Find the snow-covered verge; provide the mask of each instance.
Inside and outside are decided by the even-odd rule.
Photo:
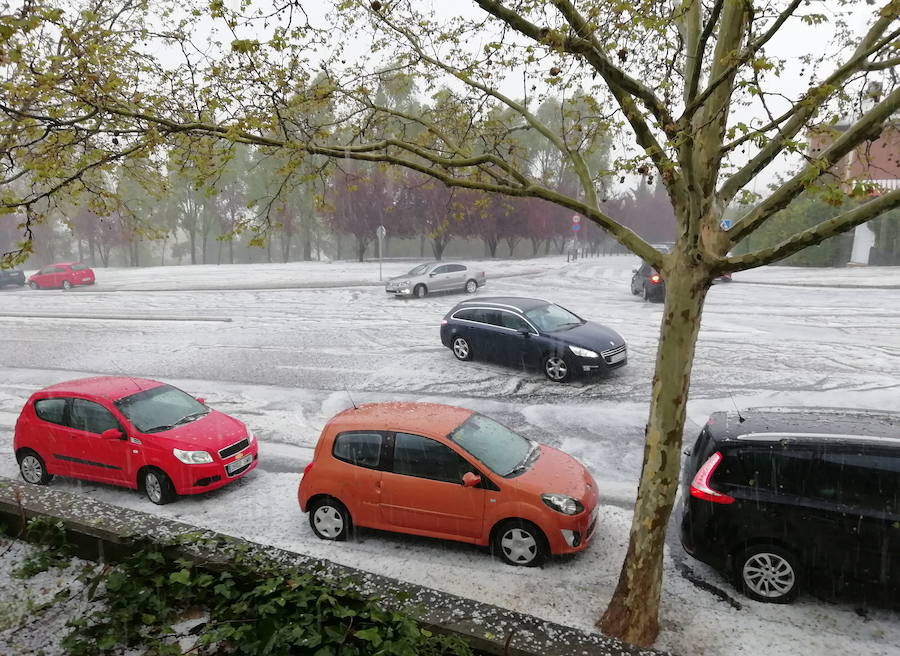
[[[131,316],[125,321],[0,318],[0,457],[0,475],[16,476],[11,450],[13,424],[28,394],[46,384],[93,373],[144,375],[172,382],[247,422],[261,436],[261,468],[229,488],[157,509],[134,492],[70,481],[53,481],[55,487],[406,580],[589,630],[612,593],[625,547],[642,451],[642,436],[662,307],[631,296],[628,289],[634,257],[607,257],[567,264],[551,259],[543,273],[490,280],[482,295],[540,296],[561,303],[585,317],[615,327],[629,342],[629,364],[612,376],[565,386],[549,384],[536,372],[514,370],[482,362],[458,363],[436,337],[440,319],[462,294],[398,302],[376,287],[266,290],[266,267],[240,267],[250,288],[223,293],[193,290],[187,281],[181,291],[99,293],[103,284],[75,293],[8,290],[0,293],[0,312],[63,311]],[[439,401],[481,410],[533,438],[567,450],[587,462],[599,484],[604,506],[594,544],[575,558],[555,559],[539,570],[512,569],[469,546],[367,531],[357,541],[337,545],[316,540],[296,505],[296,483],[326,419],[349,405],[348,389],[357,403],[394,399]],[[693,439],[711,411],[762,405],[847,406],[896,409],[900,387],[900,307],[895,289],[841,289],[860,269],[789,270],[814,274],[825,288],[772,285],[739,284],[745,273],[711,290],[704,314],[688,410],[687,440]],[[875,609],[858,615],[852,603],[830,604],[805,594],[791,606],[771,606],[742,599],[721,576],[686,557],[678,543],[676,515],[667,552],[660,647],[686,655],[731,656],[858,653],[895,656],[900,637],[897,612]],[[173,312],[233,317],[232,324],[148,323],[142,316]],[[683,578],[679,564],[740,602],[740,610]],[[873,267],[867,279],[900,285],[900,271]],[[130,270],[135,285],[155,286],[158,269]],[[353,263],[338,263],[350,280],[360,279]]]

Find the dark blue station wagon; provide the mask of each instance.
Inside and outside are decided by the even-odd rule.
[[[604,373],[625,365],[627,361],[627,349],[624,339],[615,331],[600,324],[584,320],[561,306],[538,299],[510,297],[495,297],[463,301],[451,309],[441,323],[441,341],[459,360],[484,359],[519,368],[540,368],[551,382],[566,382],[577,376],[590,373]]]

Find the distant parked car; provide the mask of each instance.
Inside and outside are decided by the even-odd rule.
[[[473,293],[486,284],[485,272],[477,271],[464,264],[456,263],[433,262],[419,265],[403,275],[394,277],[386,281],[385,288],[386,292],[398,296],[410,296],[423,297],[430,293],[449,291],[465,291],[469,293]]]
[[[469,360],[475,357],[517,367],[540,368],[551,382],[566,382],[582,374],[607,372],[625,365],[627,361],[627,349],[625,341],[617,332],[603,325],[585,320],[561,306],[538,299],[510,297],[499,297],[463,301],[452,308],[442,320],[440,332],[442,342],[460,360]]]
[[[23,479],[32,484],[45,485],[56,475],[108,483],[142,490],[153,503],[166,504],[180,495],[196,494],[219,488],[241,477],[256,466],[258,447],[254,436],[242,422],[205,405],[204,401],[164,383],[131,377],[95,377],[75,380],[51,386],[34,393],[27,401],[16,423],[14,449]]]
[[[427,403],[373,403],[345,410],[331,419],[324,427],[316,447],[313,461],[306,467],[298,491],[300,510],[309,513],[310,526],[319,539],[345,541],[354,525],[488,546],[509,565],[537,566],[550,554],[574,553],[587,548],[597,523],[598,491],[592,475],[575,459],[557,449],[528,440],[488,417],[463,408]]]
[[[23,286],[26,281],[24,273],[22,271],[13,269],[0,269],[0,288],[9,285],[14,285]]]
[[[645,301],[660,302],[664,301],[665,297],[665,282],[657,270],[649,262],[643,261],[638,269],[633,270],[633,276],[631,282],[631,291],[633,295],[640,295]]]
[[[803,585],[833,590],[852,580],[877,584],[887,591],[900,589],[900,413],[814,408],[748,410],[740,415],[721,412],[713,414],[690,450],[686,463],[681,538],[686,552],[731,576],[746,595],[758,601],[784,603],[793,599]]]
[[[32,289],[47,288],[58,288],[69,289],[74,286],[95,284],[95,276],[93,270],[84,264],[76,262],[64,262],[49,265],[44,267],[28,278],[28,284]]]

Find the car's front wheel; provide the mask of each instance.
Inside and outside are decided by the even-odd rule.
[[[467,361],[472,359],[472,352],[471,347],[465,338],[458,336],[453,338],[452,345],[452,350],[456,359],[463,361]]]
[[[174,501],[177,496],[171,480],[165,473],[158,469],[149,468],[144,471],[141,478],[141,486],[148,499],[155,504],[160,505],[164,505]]]
[[[34,281],[30,281],[28,284],[30,288],[35,290],[39,289],[39,287],[38,283]]]
[[[532,567],[542,564],[549,554],[549,549],[546,538],[541,530],[531,522],[518,519],[504,521],[493,533],[492,545],[494,553],[498,554],[508,565]]]
[[[415,286],[413,293],[417,298],[424,298],[428,292],[427,287],[423,284],[419,284]]]
[[[47,485],[54,477],[47,472],[43,459],[35,452],[31,450],[24,450],[19,455],[19,464],[21,476],[26,482],[37,485]]]
[[[569,381],[572,377],[572,368],[563,356],[554,354],[545,357],[543,361],[543,370],[547,378],[552,381],[561,383]]]
[[[799,591],[799,561],[793,553],[780,547],[772,545],[754,545],[741,553],[735,562],[737,579],[744,594],[757,601],[772,603],[788,603],[796,597]]]
[[[352,522],[349,512],[341,502],[331,497],[325,497],[317,500],[312,504],[309,513],[309,522],[314,533],[321,539],[336,541],[346,541],[352,529]]]

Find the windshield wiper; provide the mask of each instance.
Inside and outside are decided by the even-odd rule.
[[[522,461],[506,474],[503,476],[508,477],[516,473],[526,470],[530,463],[533,455],[539,450],[539,444],[536,442],[531,442],[532,446]]]
[[[160,425],[156,426],[142,430],[141,432],[146,433],[159,432],[173,429],[176,426],[172,425]]]
[[[190,414],[183,417],[174,424],[176,426],[191,422],[209,413],[209,410],[202,411]]]

